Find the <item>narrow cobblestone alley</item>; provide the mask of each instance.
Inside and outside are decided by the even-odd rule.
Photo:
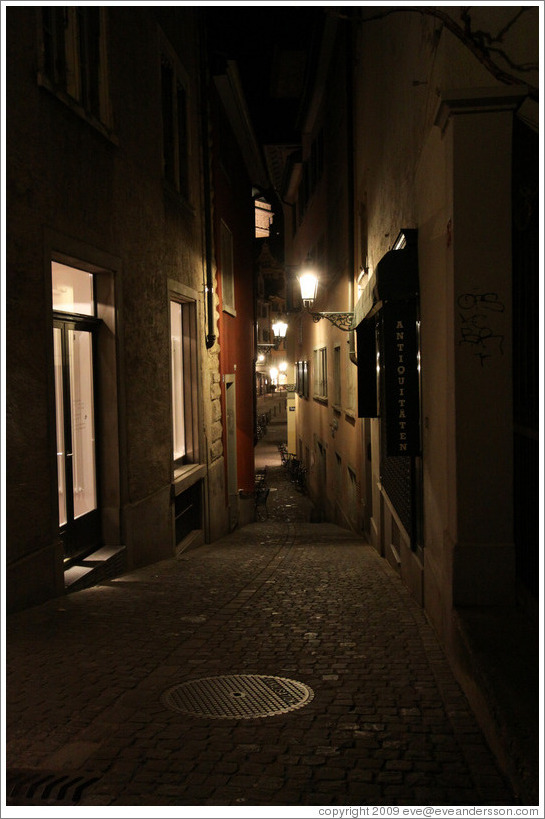
[[[330,524],[310,524],[310,502],[288,481],[276,446],[286,427],[272,424],[256,451],[256,466],[267,465],[268,515],[217,542],[12,616],[7,623],[7,769],[8,805],[94,805],[115,806],[308,806],[308,816],[319,815],[311,806],[347,805],[517,805],[517,800],[501,775],[423,612],[388,565],[352,533]],[[305,703],[285,713],[253,718],[198,717],[169,707],[163,695],[186,682],[227,675],[252,675],[269,680],[295,681],[311,693]]]

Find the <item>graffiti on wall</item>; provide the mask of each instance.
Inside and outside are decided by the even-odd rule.
[[[458,297],[457,302],[461,324],[460,329],[461,338],[459,344],[468,345],[471,354],[479,358],[482,367],[486,360],[496,355],[503,355],[503,348],[504,336],[497,331],[498,314],[504,312],[505,308],[497,293],[472,292],[462,294]]]

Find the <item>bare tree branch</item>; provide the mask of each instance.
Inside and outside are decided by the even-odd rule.
[[[496,36],[495,41],[498,42],[503,42],[503,38],[506,33],[525,12],[529,11],[533,7],[522,7],[520,11],[515,15],[513,19],[506,24],[503,29],[501,29]]]
[[[533,63],[515,64],[509,57],[504,50],[493,47],[490,47],[488,51],[498,54],[501,58],[505,60],[512,69],[523,72],[530,71],[537,71],[539,67],[537,64]]]

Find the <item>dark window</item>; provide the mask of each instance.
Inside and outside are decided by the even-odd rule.
[[[169,62],[163,56],[161,67],[162,116],[163,118],[163,169],[165,178],[174,184],[175,162],[174,121],[173,115],[172,92],[174,77],[174,72]]]
[[[102,121],[107,119],[105,96],[104,68],[101,57],[102,53],[101,40],[103,34],[101,22],[102,10],[98,7],[59,7],[42,8],[42,65],[44,82],[51,90],[68,95],[78,103],[86,113]]]
[[[181,543],[188,534],[201,527],[202,515],[202,481],[198,482],[175,498],[174,506],[175,524],[175,532],[176,544]]]
[[[302,178],[298,193],[298,200],[297,205],[299,225],[305,214],[310,200],[323,175],[324,163],[323,136],[323,130],[322,128],[312,143],[309,157],[303,162]]]
[[[308,361],[299,361],[296,365],[296,391],[300,397],[308,398],[309,394],[308,383]]]
[[[187,91],[179,81],[177,84],[176,103],[178,147],[178,182],[179,190],[187,199],[189,190],[188,181],[188,133],[187,110]]]
[[[188,118],[187,111],[188,106],[187,91],[185,86],[177,74],[172,59],[163,54],[161,60],[161,92],[163,127],[163,170],[165,179],[181,194],[187,199],[189,194]]]
[[[81,88],[80,100],[84,108],[98,118],[100,118],[100,8],[84,8],[78,7],[77,11],[79,50],[80,90]]]
[[[44,72],[50,81],[55,85],[66,91],[66,63],[65,42],[66,8],[43,8],[42,13],[44,64]]]

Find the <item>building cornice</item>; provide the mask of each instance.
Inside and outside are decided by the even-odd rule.
[[[458,89],[449,89],[442,93],[437,108],[434,120],[434,124],[443,132],[451,116],[461,114],[487,113],[501,111],[516,110],[528,96],[528,89],[525,85],[516,86],[481,87]]]

